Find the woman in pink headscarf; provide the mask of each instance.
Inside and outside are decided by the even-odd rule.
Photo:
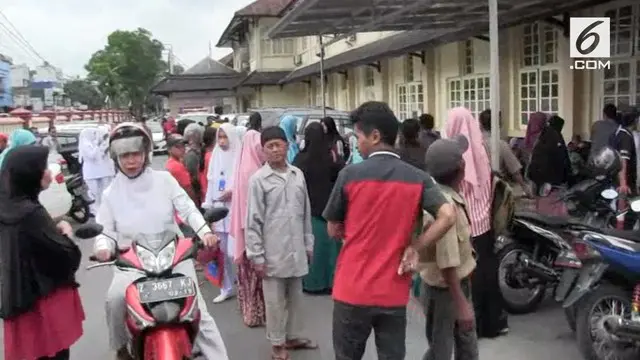
[[[465,162],[465,176],[461,188],[467,207],[467,213],[470,221],[472,242],[477,255],[477,266],[472,276],[472,295],[475,311],[478,336],[492,338],[508,332],[506,313],[503,309],[498,280],[498,271],[499,263],[494,251],[495,239],[491,226],[492,179],[489,158],[485,147],[482,133],[478,122],[467,108],[458,107],[449,111],[444,133],[447,138],[451,138],[457,135],[464,135],[469,143],[469,149],[462,155]]]
[[[265,322],[265,308],[262,287],[262,281],[253,268],[245,253],[245,223],[247,215],[247,208],[249,180],[254,173],[263,166],[265,159],[260,139],[261,117],[259,113],[253,113],[249,120],[249,130],[243,135],[241,152],[236,164],[236,168],[234,172],[234,193],[231,204],[232,209],[230,227],[230,235],[236,240],[235,261],[238,266],[237,277],[237,295],[244,323],[250,327],[263,326]]]

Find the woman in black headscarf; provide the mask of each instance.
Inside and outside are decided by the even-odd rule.
[[[257,112],[253,112],[250,116],[248,121],[247,128],[249,130],[261,131],[262,127],[262,119],[261,114]]]
[[[398,151],[401,159],[419,169],[424,171],[426,167],[425,158],[427,148],[422,143],[419,139],[420,131],[420,123],[415,119],[406,119],[401,125],[401,140],[398,147]]]
[[[321,121],[325,133],[330,146],[337,155],[344,161],[349,158],[350,152],[348,144],[344,140],[340,134],[337,129],[336,123],[332,117],[324,117]]]
[[[82,323],[84,315],[74,275],[80,263],[80,250],[70,238],[72,234],[71,226],[65,220],[55,224],[38,199],[39,193],[50,185],[52,178],[47,166],[48,147],[29,145],[13,149],[6,157],[0,171],[0,269],[1,299],[0,316],[4,321],[4,360],[69,359],[69,348],[82,336]]]
[[[331,239],[327,232],[327,224],[322,215],[339,172],[343,166],[344,162],[331,152],[328,146],[329,142],[321,124],[313,123],[305,128],[305,146],[295,157],[293,165],[301,169],[304,174],[311,207],[313,233],[315,238],[314,247],[314,259],[310,265],[309,274],[303,279],[303,290],[309,293],[327,294],[331,291],[336,260],[341,246],[337,239]]]
[[[558,116],[553,115],[548,121],[538,138],[532,151],[529,165],[527,169],[527,178],[532,181],[535,186],[537,196],[537,210],[546,214],[557,215],[563,215],[567,212],[561,201],[557,201],[560,187],[567,185],[571,179],[571,164],[566,143],[561,132],[564,124],[564,120]]]

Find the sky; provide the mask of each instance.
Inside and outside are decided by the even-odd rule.
[[[42,63],[40,58],[8,32],[7,28],[16,34],[10,22],[39,55],[53,65],[61,68],[65,75],[70,77],[86,75],[85,66],[92,54],[105,46],[109,34],[116,30],[133,30],[139,27],[149,30],[156,39],[172,46],[176,61],[187,68],[208,56],[210,42],[212,49],[212,58],[218,59],[230,53],[231,49],[214,47],[236,11],[253,2],[253,0],[58,0],[54,1],[42,0],[0,0],[0,10],[7,18],[0,16],[0,53],[12,57],[14,64],[25,63],[33,67]]]

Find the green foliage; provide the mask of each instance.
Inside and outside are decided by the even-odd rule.
[[[73,102],[79,102],[88,106],[88,108],[92,110],[101,109],[104,103],[104,97],[96,87],[90,81],[79,79],[66,82],[64,85],[64,94]]]
[[[100,91],[108,97],[112,107],[126,106],[130,102],[134,114],[141,113],[148,97],[150,88],[155,84],[166,71],[167,67],[166,63],[162,60],[163,44],[159,41],[153,38],[151,33],[145,29],[139,28],[134,31],[117,30],[111,33],[108,37],[107,45],[102,49],[94,53],[85,67],[88,73],[88,79],[98,82]]]

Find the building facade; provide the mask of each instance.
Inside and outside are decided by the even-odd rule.
[[[0,54],[0,107],[8,108],[13,106],[12,83],[12,76],[11,72],[12,60],[8,57]]]
[[[640,2],[618,0],[573,12],[569,16],[607,17],[611,19],[611,68],[607,70],[570,70],[569,41],[561,21],[562,13],[553,18],[500,30],[500,99],[504,134],[523,137],[529,116],[536,111],[559,115],[566,120],[564,134],[567,138],[574,134],[588,137],[592,123],[601,117],[601,110],[605,103],[640,106]],[[436,46],[427,43],[418,32],[381,32],[361,33],[328,46],[325,50],[326,90],[326,105],[347,111],[368,100],[388,101],[400,120],[417,116],[424,112],[433,114],[439,126],[443,124],[449,109],[458,106],[466,106],[476,115],[490,106],[489,83],[489,42],[482,34],[465,40]],[[243,28],[245,36],[234,43],[234,67],[255,70],[294,70],[279,82],[283,87],[269,87],[258,92],[251,105],[262,106],[291,104],[304,105],[322,105],[319,72],[319,41],[317,37],[265,40],[265,33],[277,18],[272,17],[253,21]],[[259,0],[255,4],[271,0]]]
[[[12,89],[14,106],[17,107],[25,107],[31,105],[30,96],[31,69],[25,64],[19,64],[17,65],[12,65],[11,70],[11,85]]]

